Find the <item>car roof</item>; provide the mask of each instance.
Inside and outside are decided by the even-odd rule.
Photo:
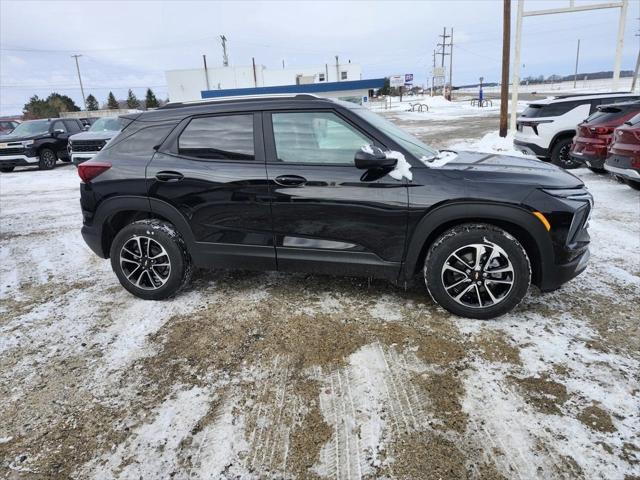
[[[632,92],[611,92],[607,93],[587,93],[566,95],[550,96],[543,99],[531,101],[530,104],[537,105],[545,105],[558,102],[578,101],[582,100],[586,102],[595,99],[618,98],[627,96],[632,97],[636,97],[639,95]]]
[[[141,113],[121,116],[121,118],[145,122],[158,122],[184,118],[188,116],[208,113],[232,111],[236,112],[243,111],[247,112],[275,108],[289,108],[293,109],[304,108],[329,108],[344,104],[340,101],[309,94],[299,94],[293,95],[287,94],[285,95],[263,95],[232,97],[225,97],[189,102],[170,103],[158,109]]]

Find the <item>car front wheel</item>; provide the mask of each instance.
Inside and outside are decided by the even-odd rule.
[[[182,237],[172,224],[155,219],[147,219],[134,222],[123,228],[116,236],[111,246],[110,257],[112,268],[124,288],[137,297],[148,300],[159,300],[168,298],[176,294],[189,282],[192,270],[190,257]]]
[[[57,157],[56,153],[52,150],[48,148],[45,148],[40,151],[39,158],[39,169],[44,170],[48,170],[54,168],[57,161]]]
[[[433,300],[452,313],[465,317],[481,319],[490,319],[506,313],[518,305],[528,290],[531,279],[531,269],[529,259],[522,245],[509,233],[497,227],[486,224],[463,224],[444,232],[430,247],[426,256],[423,273],[427,288]]]

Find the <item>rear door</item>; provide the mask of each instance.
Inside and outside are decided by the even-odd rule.
[[[168,203],[180,212],[189,224],[196,243],[196,252],[200,257],[197,263],[220,267],[232,267],[264,270],[276,268],[261,123],[261,114],[240,112],[190,117],[182,121],[155,155],[147,168],[149,197]]]
[[[68,139],[70,135],[68,129],[63,120],[56,120],[51,123],[50,131],[54,139],[53,147],[58,157],[68,157],[67,147]],[[56,134],[52,133],[57,130],[63,132]]]
[[[264,116],[267,171],[270,189],[274,233],[279,270],[304,271],[324,273],[378,276],[396,279],[403,256],[407,219],[408,193],[405,181],[392,178],[385,172],[358,170],[354,164],[354,154],[364,145],[373,144],[384,147],[379,141],[337,110],[266,111]]]

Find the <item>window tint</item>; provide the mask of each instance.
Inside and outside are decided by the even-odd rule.
[[[180,154],[204,159],[223,160],[255,160],[254,148],[253,115],[226,115],[224,116],[200,117],[192,119],[180,136],[178,142],[178,149]]]
[[[110,149],[113,153],[130,156],[138,156],[148,158],[154,153],[153,148],[162,143],[170,131],[174,128],[175,124],[169,124],[157,125],[146,127],[141,122],[137,122],[136,128],[128,129],[123,131],[110,142]]]
[[[80,132],[82,130],[76,121],[64,121],[64,123],[68,131],[72,133]]]
[[[581,105],[590,103],[589,99],[584,101],[555,102],[548,104],[531,104],[526,108],[521,116],[530,118],[535,117],[547,117],[560,116]]]
[[[355,152],[364,145],[371,144],[371,140],[359,132],[335,114],[330,112],[297,112],[295,113],[272,113],[272,120],[276,150],[278,160],[283,162],[306,163],[353,164]]]
[[[59,120],[54,122],[52,127],[52,131],[58,130],[62,130],[65,132],[67,132],[68,131],[63,121]]]

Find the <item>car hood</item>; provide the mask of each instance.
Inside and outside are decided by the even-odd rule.
[[[42,134],[29,136],[21,135],[16,135],[8,134],[6,135],[0,135],[0,142],[4,143],[15,142],[30,140],[35,140],[41,138],[46,138],[50,136],[49,134]]]
[[[68,138],[72,141],[81,140],[108,140],[116,136],[120,131],[96,131],[98,132],[84,131],[86,132],[81,132],[73,135]]]
[[[540,160],[527,158],[486,153],[459,151],[455,156],[450,154],[441,163],[437,160],[433,162],[432,168],[447,170],[458,171],[469,181],[486,181],[510,183],[518,183],[546,187],[569,188],[579,187],[584,184],[578,177],[554,165]]]

